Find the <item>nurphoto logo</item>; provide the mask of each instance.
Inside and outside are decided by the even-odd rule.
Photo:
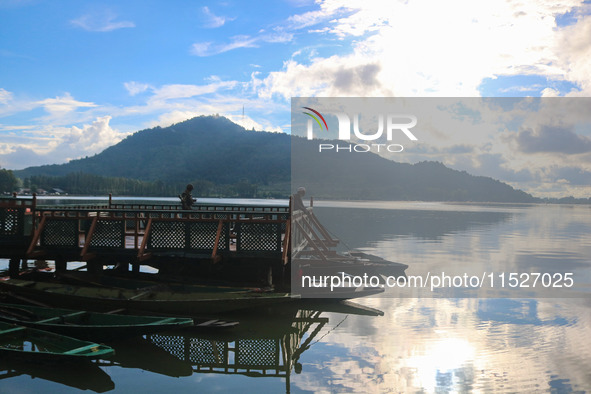
[[[319,143],[319,152],[330,150],[338,152],[342,151],[353,152],[387,151],[394,153],[401,152],[405,149],[401,144],[393,143],[372,143],[382,138],[385,135],[387,141],[392,142],[395,135],[400,135],[400,132],[412,141],[417,141],[416,136],[409,130],[416,125],[418,121],[416,116],[408,114],[380,114],[377,118],[377,131],[365,134],[361,132],[359,124],[360,113],[353,114],[353,127],[351,127],[351,118],[345,113],[340,112],[332,114],[337,117],[338,125],[338,140],[347,141],[351,142],[352,134],[359,140],[364,141],[368,143],[342,145],[338,144],[324,143]],[[328,132],[328,125],[323,115],[316,110],[309,107],[301,107],[310,112],[302,112],[309,116],[307,124],[307,140],[314,140],[314,121],[318,126],[320,131]]]

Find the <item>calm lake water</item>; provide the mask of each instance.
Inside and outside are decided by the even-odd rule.
[[[460,288],[443,288],[432,297],[430,292],[412,293],[411,289],[388,289],[379,297],[357,299],[356,303],[372,309],[338,310],[330,303],[308,303],[227,316],[226,320],[240,320],[240,326],[222,331],[187,331],[166,333],[112,344],[118,354],[114,358],[96,363],[64,367],[32,365],[0,359],[0,393],[81,392],[166,392],[316,392],[585,392],[591,389],[591,206],[549,205],[484,205],[428,203],[334,203],[317,201],[314,206],[317,217],[349,248],[408,265],[407,275],[441,274],[478,276],[516,273],[541,274],[570,273],[575,285],[570,288],[501,288],[496,284],[478,295]]]

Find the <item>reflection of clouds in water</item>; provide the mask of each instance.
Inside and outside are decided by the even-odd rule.
[[[374,232],[361,244],[355,245],[359,249],[392,261],[408,264],[407,275],[437,275],[443,272],[448,275],[474,275],[480,278],[485,274],[495,273],[496,283],[495,288],[479,294],[511,297],[543,297],[576,296],[575,290],[589,293],[591,285],[591,238],[587,237],[591,230],[591,211],[588,206],[543,205],[509,206],[505,208],[506,212],[487,212],[490,206],[470,205],[453,205],[458,211],[440,211],[440,206],[433,206],[431,210],[416,210],[416,203],[406,203],[407,210],[401,209],[405,205],[398,202],[397,211],[383,210],[378,223],[374,220],[362,221],[372,211],[367,209],[351,209],[341,212],[353,217],[356,229],[372,228]],[[571,289],[563,288],[546,288],[539,286],[535,288],[501,289],[499,274],[505,273],[505,284],[510,273],[557,273],[572,272],[575,286]],[[475,295],[455,289],[447,289],[446,295],[454,297]],[[340,232],[347,233],[346,223],[342,222],[338,228]],[[394,296],[408,294],[415,297],[417,293],[395,293]],[[465,206],[469,208],[467,212],[460,211]],[[504,210],[502,206],[495,209]],[[561,289],[567,292],[560,294]]]
[[[591,347],[587,340],[591,324],[591,308],[579,299],[561,300],[437,299],[375,299],[359,300],[363,304],[384,310],[386,316],[374,318],[351,316],[340,326],[323,338],[322,345],[341,347],[327,355],[323,346],[309,349],[301,360],[305,365],[303,374],[292,380],[292,386],[317,392],[340,391],[368,392],[445,391],[498,391],[502,392],[548,390],[582,390],[591,388]],[[331,322],[340,321],[337,316],[331,316]],[[316,352],[322,352],[325,357],[318,358]]]

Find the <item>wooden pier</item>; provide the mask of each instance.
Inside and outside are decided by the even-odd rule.
[[[164,274],[175,276],[189,276],[208,280],[241,278],[245,281],[270,284],[275,280],[284,280],[284,267],[289,261],[289,237],[285,237],[290,215],[288,206],[225,205],[198,205],[189,211],[182,210],[179,204],[130,204],[114,203],[110,197],[107,205],[39,206],[36,199],[12,197],[0,199],[0,258],[10,259],[10,275],[18,275],[21,262],[25,265],[28,259],[55,261],[56,272],[67,271],[69,262],[85,262],[89,272],[100,273],[104,266],[114,266],[119,271],[139,272],[141,265],[154,267]]]
[[[304,296],[299,287],[293,288],[292,277],[333,275],[343,272],[352,275],[402,276],[408,266],[360,252],[336,252],[339,243],[317,219],[311,206],[303,210],[290,211],[290,206],[232,205],[197,205],[191,210],[182,210],[179,204],[135,204],[114,203],[111,198],[103,205],[67,206],[37,206],[36,199],[12,198],[0,199],[0,258],[10,259],[9,274],[15,278],[29,259],[54,261],[57,274],[67,272],[69,262],[83,262],[86,270],[100,278],[106,266],[119,275],[139,276],[142,266],[153,267],[161,280],[209,284],[229,284],[243,286],[270,286]],[[343,297],[341,293],[330,291],[331,297]],[[309,297],[319,296],[313,292]]]

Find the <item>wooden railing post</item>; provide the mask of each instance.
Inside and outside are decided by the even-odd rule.
[[[89,230],[88,234],[85,238],[84,242],[84,246],[81,253],[81,258],[82,256],[83,260],[87,253],[95,230],[97,221],[98,221],[99,214],[97,211],[97,216],[94,217]]]
[[[219,246],[219,242],[220,240],[224,222],[223,219],[220,219],[218,225],[214,247],[212,252],[212,256],[211,256],[214,263],[217,263],[216,259],[217,253]]]
[[[137,256],[140,261],[144,259],[145,259],[146,255],[144,253],[148,239],[149,238],[152,224],[152,220],[151,216],[148,220],[144,233],[144,236]]]
[[[34,235],[29,247],[26,252],[27,256],[31,255],[40,237],[41,233],[42,232],[46,222],[46,216],[43,216],[39,225],[35,231]]]

